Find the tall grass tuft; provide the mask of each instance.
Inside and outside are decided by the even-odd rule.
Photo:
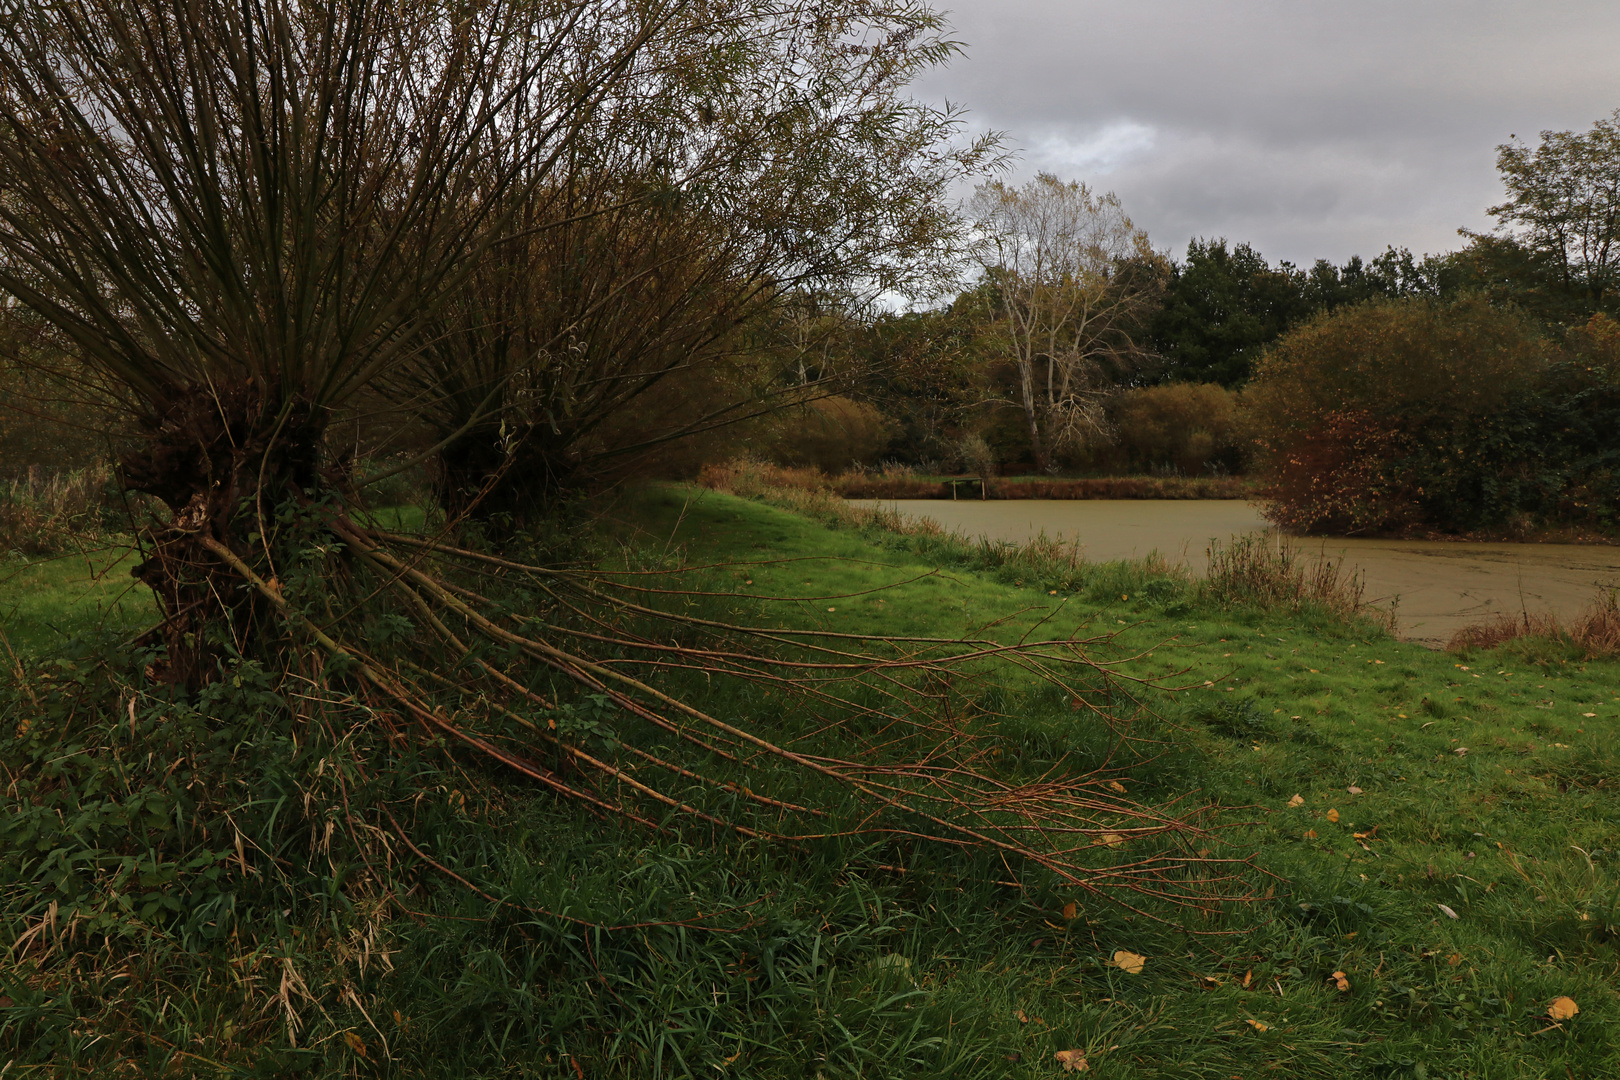
[[[1369,618],[1393,632],[1394,614],[1373,607],[1366,599],[1364,581],[1358,573],[1346,573],[1344,564],[1324,557],[1312,560],[1274,534],[1235,536],[1224,544],[1213,540],[1208,550],[1209,562],[1207,575],[1200,589],[1206,598],[1225,605],[1237,603],[1296,610],[1312,605],[1346,621]]]
[[[1602,659],[1620,657],[1620,590],[1603,591],[1582,613],[1566,624],[1553,613],[1532,614],[1527,611],[1514,615],[1503,613],[1459,630],[1448,643],[1448,651],[1461,652],[1492,649],[1514,642],[1526,643],[1543,642],[1575,652],[1587,659]]]
[[[49,471],[31,465],[26,474],[0,485],[0,554],[11,553],[30,556],[56,554],[103,538],[121,506],[114,493],[112,469],[106,464],[72,471]]]

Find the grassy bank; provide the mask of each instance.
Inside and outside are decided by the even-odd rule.
[[[708,566],[677,577],[694,612],[858,634],[1081,634],[1124,673],[1188,690],[1138,689],[1137,743],[1119,750],[1070,700],[1006,684],[997,747],[1035,775],[1067,758],[1117,757],[1119,783],[1139,799],[1215,801],[1228,832],[1208,850],[1258,854],[1251,902],[1172,924],[1176,912],[1139,897],[1136,910],[1056,888],[1048,877],[988,857],[914,849],[897,862],[837,846],[791,851],[673,823],[656,833],[599,819],[423,746],[399,764],[439,795],[410,804],[408,823],[424,851],[501,902],[470,892],[399,846],[344,850],[343,811],[366,785],[316,762],[346,760],[323,735],[276,711],[251,678],[204,701],[165,704],[146,690],[75,719],[69,744],[35,744],[46,684],[9,686],[0,716],[0,757],[14,780],[7,820],[39,830],[0,864],[8,943],[24,937],[4,972],[0,1057],[56,1074],[558,1076],[1055,1076],[1059,1052],[1082,1051],[1095,1075],[1114,1077],[1521,1077],[1614,1075],[1620,884],[1614,734],[1620,722],[1620,670],[1530,640],[1488,653],[1446,656],[1397,642],[1302,586],[1269,591],[1238,573],[1205,587],[1148,564],[1090,566],[1060,547],[966,543],[925,528],[896,533],[882,516],[797,492],[779,496],[801,512],[695,488],[660,488],[613,507],[601,531],[635,565]],[[75,864],[48,851],[114,850],[116,814],[130,814],[160,853],[179,844],[175,813],[200,765],[175,752],[149,768],[142,759],[193,723],[241,772],[229,815],[246,841],[197,840],[221,857],[198,867],[163,858],[109,891],[127,898],[45,906]],[[691,677],[683,686],[712,708],[770,723],[771,699]],[[242,914],[214,937],[163,907],[230,895]],[[96,654],[82,650],[52,680],[92,680]],[[1548,1005],[1565,996],[1580,1006],[1574,1019],[1553,1020]],[[7,632],[50,640],[26,613]]]

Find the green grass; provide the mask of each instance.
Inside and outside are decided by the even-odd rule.
[[[602,525],[633,562],[721,563],[685,579],[723,595],[688,600],[705,614],[864,633],[1109,635],[1095,654],[1192,689],[1142,694],[1152,711],[1132,723],[1150,742],[1123,777],[1133,795],[1219,801],[1231,849],[1258,854],[1257,901],[1181,927],[1056,888],[1047,876],[985,857],[911,848],[903,873],[879,871],[853,846],[794,851],[675,824],[656,834],[599,820],[496,776],[412,758],[377,783],[415,784],[430,796],[401,803],[422,846],[496,896],[606,924],[663,924],[601,932],[492,904],[429,872],[401,885],[397,908],[366,892],[360,857],[318,837],[362,795],[355,778],[314,764],[342,758],[317,739],[252,734],[268,706],[250,682],[214,695],[256,719],[226,725],[154,698],[111,716],[107,790],[140,789],[141,751],[192,722],[243,775],[233,826],[249,836],[248,861],[321,886],[262,898],[230,941],[186,946],[180,921],[150,932],[143,951],[64,952],[0,969],[13,1009],[0,1011],[0,1055],[60,1074],[110,1072],[119,1060],[151,1074],[625,1077],[1047,1077],[1061,1074],[1054,1052],[1080,1048],[1103,1077],[1590,1077],[1620,1075],[1615,1045],[1620,839],[1613,740],[1620,713],[1620,664],[1586,664],[1545,646],[1464,658],[1430,652],[1313,610],[1221,609],[1189,582],[1142,565],[1092,566],[935,536],[828,527],[762,503],[667,486],[622,502]],[[1014,681],[1004,699],[1002,742],[1036,774],[1061,753],[1097,754],[1098,736],[1064,700]],[[683,689],[720,713],[769,722],[772,704],[753,687],[691,678]],[[6,869],[0,881],[12,930],[43,893]],[[19,812],[45,826],[107,817],[54,817],[69,771]],[[290,1000],[305,1029],[293,1047],[279,994],[290,966],[310,991]],[[153,783],[181,799],[194,764],[156,762]],[[16,695],[0,713],[0,754],[17,769],[10,729],[29,707]],[[728,911],[723,934],[674,925],[698,912]],[[1565,994],[1581,1006],[1575,1020],[1552,1027],[1547,1002]],[[1147,958],[1139,975],[1108,963],[1118,949]],[[470,785],[497,792],[493,799],[458,801]]]
[[[153,624],[158,616],[150,591],[128,576],[138,557],[126,549],[116,548],[46,557],[0,559],[0,632],[13,650],[32,655],[46,655],[72,637],[103,628],[132,633]]]
[[[1199,1043],[1218,1027],[1228,1033],[1232,1068],[1249,1070],[1309,1033],[1333,1046],[1342,1071],[1357,1057],[1385,1063],[1385,1075],[1418,1075],[1539,1076],[1571,1064],[1577,1075],[1602,1075],[1618,1068],[1605,1029],[1616,1016],[1620,887],[1614,737],[1620,722],[1620,664],[1581,662],[1547,644],[1468,658],[1435,652],[1359,627],[1300,613],[1212,607],[1185,583],[1125,567],[1093,567],[1076,582],[1013,567],[986,574],[951,568],[938,549],[971,563],[972,545],[811,528],[781,511],[714,495],[666,491],[646,516],[648,532],[686,544],[692,560],[816,556],[840,561],[747,570],[758,588],[782,583],[832,595],[936,570],[936,575],[807,615],[826,625],[868,631],[957,633],[1016,611],[1013,624],[1053,615],[1048,628],[1111,633],[1117,654],[1144,656],[1136,669],[1192,688],[1154,703],[1180,732],[1164,759],[1139,768],[1138,783],[1247,806],[1254,823],[1232,842],[1255,849],[1277,880],[1274,900],[1235,920],[1246,929],[1244,950],[1208,943],[1157,958],[1161,974],[1111,987],[1114,1006]],[[1546,1032],[1546,1004],[1567,994],[1582,1007],[1576,1022]],[[1073,958],[1082,969],[1133,941],[1117,937]],[[1352,989],[1336,991],[1333,971],[1346,972]],[[1261,1034],[1242,1021],[1252,1017],[1273,1028]],[[1222,981],[1221,990],[1203,989],[1204,975]],[[1233,989],[1252,970],[1250,990]]]

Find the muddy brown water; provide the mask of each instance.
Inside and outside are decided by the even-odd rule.
[[[1501,613],[1552,613],[1568,619],[1590,604],[1602,589],[1620,588],[1620,547],[1592,545],[1480,543],[1294,537],[1286,541],[1307,552],[1343,561],[1363,575],[1368,598],[1396,611],[1400,636],[1435,647],[1443,646],[1457,630]],[[1205,571],[1209,541],[1271,529],[1253,504],[1236,500],[1009,500],[1005,501],[863,500],[863,504],[889,506],[908,516],[930,518],[967,536],[1022,542],[1041,534],[1078,542],[1090,561],[1139,558],[1155,552],[1197,574]]]

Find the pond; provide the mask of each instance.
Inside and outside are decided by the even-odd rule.
[[[1298,537],[1288,542],[1306,551],[1345,562],[1364,576],[1367,597],[1384,607],[1395,606],[1401,637],[1440,647],[1458,630],[1499,613],[1550,612],[1569,619],[1591,603],[1601,589],[1620,588],[1620,547],[1595,545],[1479,543]],[[1238,500],[1007,500],[1003,501],[883,500],[880,504],[910,516],[930,518],[965,535],[1022,542],[1041,533],[1079,542],[1086,557],[1096,562],[1139,557],[1154,551],[1198,574],[1206,568],[1209,541],[1270,529],[1253,504]]]

